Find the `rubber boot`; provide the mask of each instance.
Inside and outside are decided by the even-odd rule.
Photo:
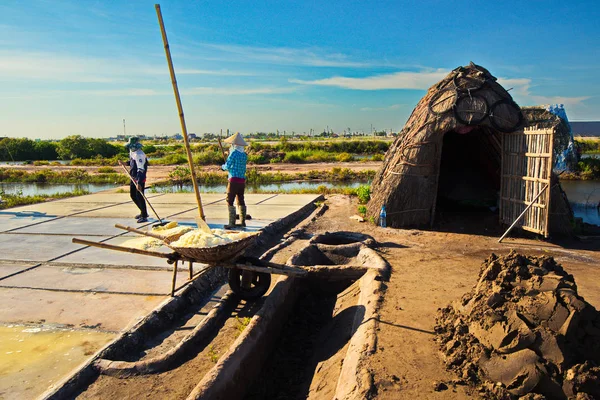
[[[235,224],[236,210],[235,206],[228,206],[228,211],[229,215],[228,220],[229,218],[229,223],[223,227],[225,228],[223,229],[234,229],[236,228]]]
[[[245,206],[240,206],[240,224],[238,224],[242,227],[246,227],[246,217],[247,207]]]

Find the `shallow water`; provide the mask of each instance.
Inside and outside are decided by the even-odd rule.
[[[285,192],[293,190],[311,189],[315,189],[320,186],[324,186],[328,188],[339,188],[348,187],[355,188],[361,185],[367,184],[367,182],[354,181],[342,182],[328,182],[322,181],[316,182],[312,181],[308,182],[304,181],[293,181],[295,182],[274,183],[270,184],[246,185],[246,193],[253,193],[258,191],[265,192]],[[159,192],[188,191],[192,193],[193,189],[191,185],[185,185],[180,189],[174,185],[167,186],[157,186],[150,189],[154,192]],[[226,185],[209,185],[199,186],[199,191],[203,193],[225,193],[226,189]]]
[[[600,202],[600,181],[578,181],[564,180],[560,182],[563,189],[566,193],[573,210],[576,217],[582,218],[584,222],[600,226],[600,212],[597,206]]]
[[[52,328],[10,325],[0,327],[0,398],[13,399],[29,399],[37,397],[100,349],[117,334],[84,330],[69,330]]]
[[[20,192],[24,195],[42,195],[40,194],[51,195],[61,193],[73,192],[75,190],[84,190],[93,193],[121,186],[109,183],[101,184],[61,184],[39,183],[4,183],[0,182],[0,191],[9,194],[17,194]]]

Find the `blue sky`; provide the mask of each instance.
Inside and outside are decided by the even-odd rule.
[[[322,131],[327,126],[335,130],[401,129],[416,104],[429,88],[457,66],[475,62],[490,70],[521,105],[564,103],[570,120],[600,120],[600,13],[595,2],[521,1],[430,1],[412,2],[390,1],[162,1],[161,8],[168,35],[189,132],[215,132],[228,128],[234,131]],[[0,136],[39,138],[59,138],[76,133],[91,137],[107,137],[123,133],[123,118],[129,134],[172,134],[181,131],[153,1],[121,1],[1,0],[0,5]]]

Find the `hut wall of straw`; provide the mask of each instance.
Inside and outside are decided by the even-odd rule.
[[[372,197],[367,208],[367,215],[377,219],[382,206],[386,206],[388,227],[422,226],[432,222],[435,210],[440,162],[444,134],[450,131],[467,127],[485,127],[495,130],[514,131],[522,126],[523,117],[519,107],[512,99],[509,93],[497,83],[495,78],[484,68],[471,63],[469,66],[457,68],[437,84],[431,87],[415,108],[404,127],[386,154],[383,165],[374,178],[371,189]]]
[[[400,133],[386,154],[383,165],[377,173],[371,185],[372,196],[367,208],[367,215],[377,220],[382,206],[386,206],[387,226],[397,228],[432,224],[435,214],[443,139],[445,134],[451,131],[459,132],[477,129],[481,132],[482,149],[487,153],[483,157],[494,157],[497,165],[501,164],[501,134],[515,131],[529,125],[556,129],[555,148],[559,151],[564,148],[565,131],[559,118],[539,107],[525,110],[525,115],[509,94],[485,68],[472,63],[465,67],[459,67],[430,89],[417,105]],[[573,214],[558,181],[554,175],[554,184],[551,192],[550,231],[558,233],[570,233],[572,229]],[[501,173],[497,170],[498,180]]]

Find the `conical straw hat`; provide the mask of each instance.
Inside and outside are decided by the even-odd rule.
[[[235,134],[229,137],[224,140],[225,143],[232,144],[240,146],[248,146],[247,142],[243,139],[242,135],[238,132],[235,133]]]

